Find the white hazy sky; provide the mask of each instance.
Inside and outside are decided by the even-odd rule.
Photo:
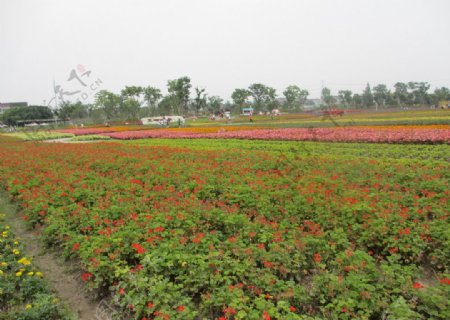
[[[79,84],[67,81],[70,71],[80,64],[92,71],[91,77],[102,80],[101,88],[118,92],[126,85],[157,86],[165,92],[167,80],[187,75],[191,78],[193,86],[205,87],[208,93],[229,99],[233,90],[258,82],[275,87],[280,97],[286,85],[295,84],[310,91],[310,97],[319,97],[322,82],[336,94],[340,89],[362,90],[367,82],[373,85],[384,83],[391,87],[397,81],[429,81],[433,89],[438,86],[450,86],[450,0],[207,0],[155,0],[151,1],[81,0],[0,0],[0,102],[15,101],[27,101],[31,104],[41,104],[53,97],[53,81],[72,92]]]

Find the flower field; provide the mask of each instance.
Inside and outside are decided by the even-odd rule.
[[[253,130],[224,130],[213,133],[200,133],[183,129],[177,130],[164,129],[156,130],[126,131],[100,134],[113,138],[127,140],[132,139],[155,138],[201,138],[244,139],[277,140],[318,141],[343,142],[402,143],[450,143],[450,128],[443,126],[436,128],[424,128],[393,127],[395,128],[383,127],[379,128],[373,127],[369,128],[361,127],[305,128],[265,129],[252,128]]]
[[[287,141],[282,144],[276,141],[216,140],[149,140],[74,145],[68,144],[23,143],[1,138],[0,151],[0,183],[21,206],[23,219],[32,225],[42,225],[42,236],[48,245],[60,248],[63,256],[80,259],[84,271],[81,277],[88,288],[95,288],[104,294],[114,293],[116,303],[126,315],[134,319],[256,319],[450,319],[450,264],[449,202],[450,152],[447,144],[425,145],[342,144]],[[258,129],[215,133],[182,133],[172,130],[171,134],[203,137],[296,139],[300,134],[308,140],[340,141],[351,132],[351,141],[448,143],[448,131],[444,129],[418,129],[385,131],[336,129],[332,132],[317,131],[312,138],[308,132]],[[151,130],[138,133],[163,132],[171,137],[168,130]],[[113,133],[127,138],[130,132]],[[230,144],[229,148],[220,147],[221,143]]]

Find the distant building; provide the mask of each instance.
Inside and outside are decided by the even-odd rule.
[[[27,107],[28,105],[28,103],[26,102],[8,102],[6,103],[0,103],[0,114],[11,108],[18,107]]]
[[[242,114],[240,115],[249,116],[253,115],[254,111],[253,107],[244,107],[246,108],[242,108]]]

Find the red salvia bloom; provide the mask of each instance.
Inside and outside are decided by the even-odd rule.
[[[416,281],[413,285],[413,288],[416,289],[421,289],[425,287],[421,284],[422,283],[417,282]]]
[[[320,253],[315,253],[314,256],[314,260],[316,263],[320,263],[321,261],[321,257]]]
[[[139,254],[141,254],[145,252],[145,250],[141,245],[137,243],[133,243],[132,246],[137,252]]]

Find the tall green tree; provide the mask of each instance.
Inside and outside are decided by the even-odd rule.
[[[442,101],[450,100],[450,91],[449,89],[445,87],[440,87],[442,88],[436,88],[433,93],[433,102],[434,104],[438,104],[441,100]]]
[[[321,96],[323,101],[326,105],[327,107],[331,107],[331,106],[335,101],[334,97],[331,95],[331,91],[329,88],[325,87],[324,87],[321,92],[322,96]]]
[[[286,110],[297,111],[302,110],[306,102],[309,95],[308,91],[300,88],[296,85],[289,85],[283,92],[286,101],[285,106]]]
[[[197,87],[195,89],[194,108],[196,114],[198,114],[200,111],[201,110],[205,109],[207,105],[207,94],[204,92],[207,91],[203,88],[201,89]]]
[[[107,121],[109,121],[115,117],[119,113],[121,102],[121,97],[118,95],[113,93],[106,90],[101,90],[96,94],[95,98],[94,107],[102,111],[105,115]]]
[[[357,94],[355,93],[352,98],[353,103],[355,107],[360,108],[362,107],[363,101],[362,96],[359,94]]]
[[[143,89],[144,96],[144,99],[148,107],[152,109],[156,109],[158,105],[158,103],[161,99],[163,96],[160,89],[159,89],[155,87],[149,86]]]
[[[223,101],[223,99],[218,96],[211,96],[209,97],[208,98],[208,110],[212,113],[216,113],[220,111]]]
[[[69,120],[70,120],[71,116],[71,115],[75,110],[75,105],[72,103],[68,101],[63,101],[55,112],[59,119],[61,119],[64,123]]]
[[[400,82],[398,82],[394,84],[394,96],[398,106],[400,106],[404,105],[408,103],[408,86],[406,83]]]
[[[253,99],[255,111],[258,111],[264,108],[266,101],[268,101],[268,88],[266,85],[259,83],[255,83],[249,86],[249,90]]]
[[[190,92],[191,86],[191,82],[190,78],[185,76],[174,80],[169,80],[167,85],[169,94],[173,97],[171,99],[174,104],[174,108],[178,114],[186,114],[188,111]]]
[[[245,89],[235,89],[232,94],[231,97],[235,105],[241,108],[242,108],[248,104],[248,100],[251,95],[252,97],[252,93],[249,90]]]
[[[167,115],[165,116],[172,115],[177,110],[173,109],[177,102],[175,101],[176,97],[172,95],[167,95],[163,97],[159,104],[159,106],[158,108],[161,115]]]
[[[89,105],[86,105],[81,102],[82,101],[78,101],[73,105],[74,109],[70,115],[71,118],[75,118],[80,119],[87,118],[89,115]]]
[[[430,89],[430,85],[426,82],[415,82],[413,91],[414,101],[415,104],[425,105],[429,103],[429,99],[428,90]]]
[[[278,108],[278,104],[277,97],[276,89],[271,87],[267,87],[267,97],[265,103],[265,107],[271,111],[272,110],[276,108]]]
[[[136,98],[127,96],[124,96],[122,100],[121,108],[121,112],[125,115],[128,120],[134,120],[138,119],[139,112],[141,108],[141,104]]]
[[[374,99],[371,88],[369,83],[367,83],[367,84],[362,95],[363,104],[365,107],[369,107],[373,106],[374,102]]]
[[[377,108],[378,108],[378,106],[384,107],[386,106],[386,102],[388,101],[390,93],[386,85],[382,84],[379,84],[373,88],[373,98]]]
[[[352,105],[353,100],[352,99],[352,91],[348,90],[340,90],[338,93],[338,95],[340,99],[342,104],[344,104],[348,109],[350,105]]]
[[[140,109],[142,104],[141,100],[141,96],[144,92],[144,88],[139,86],[126,86],[121,92],[121,100],[122,98],[121,109],[122,113],[130,120],[136,120],[138,117]]]

